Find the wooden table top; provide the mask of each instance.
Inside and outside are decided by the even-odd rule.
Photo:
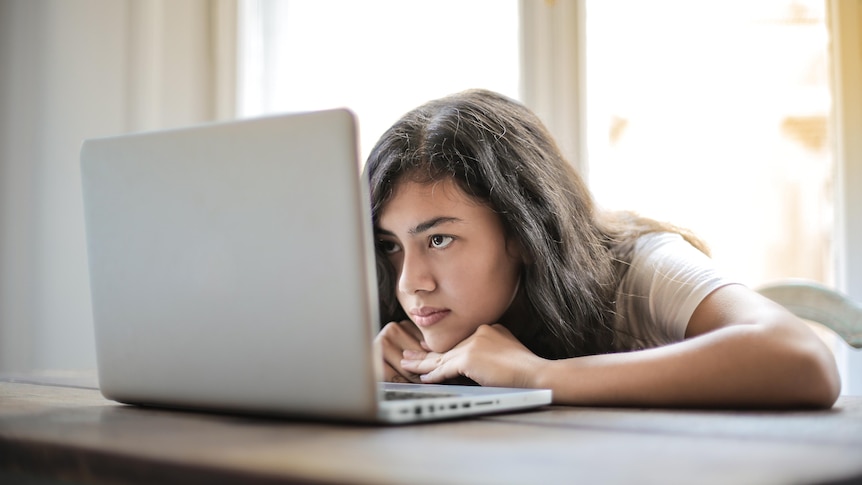
[[[755,484],[822,483],[862,478],[862,396],[843,396],[830,411],[718,411],[600,408],[550,406],[534,411],[455,421],[402,426],[369,426],[176,411],[123,405],[104,399],[89,380],[74,374],[0,376],[0,482],[6,477],[35,477],[84,482],[155,483],[567,483],[678,483]]]

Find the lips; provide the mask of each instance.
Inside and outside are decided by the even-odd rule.
[[[451,310],[441,308],[425,307],[418,308],[412,309],[409,312],[411,318],[416,325],[420,327],[429,327],[439,322],[451,313]]]

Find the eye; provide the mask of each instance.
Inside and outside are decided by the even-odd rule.
[[[454,237],[450,236],[442,235],[434,235],[429,238],[429,243],[430,247],[438,249],[442,249],[447,247],[454,241]]]
[[[389,240],[382,240],[378,240],[377,245],[378,249],[384,254],[389,255],[399,252],[402,248],[396,242]]]

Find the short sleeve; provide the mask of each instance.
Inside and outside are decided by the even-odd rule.
[[[683,340],[689,320],[697,307],[703,299],[718,288],[735,282],[720,275],[710,258],[675,233],[655,233],[642,236],[636,245],[630,267],[622,279],[617,294],[615,330],[615,347],[619,350],[632,350],[663,345]]]

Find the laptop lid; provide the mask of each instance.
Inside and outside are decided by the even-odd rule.
[[[375,366],[371,345],[377,313],[371,226],[366,184],[361,182],[354,117],[345,109],[199,126],[191,128],[89,140],[82,147],[81,164],[99,379],[104,396],[123,402],[287,413],[309,413],[348,418],[372,417],[376,408]]]
[[[382,361],[371,344],[379,322],[373,239],[367,183],[360,174],[355,118],[345,109],[195,126],[189,128],[88,140],[82,146],[81,163],[88,253],[100,389],[106,397],[125,403],[348,420],[408,422],[535,407],[551,402],[551,392],[454,386],[377,385]],[[417,398],[379,402],[390,391],[437,394],[436,402]]]

